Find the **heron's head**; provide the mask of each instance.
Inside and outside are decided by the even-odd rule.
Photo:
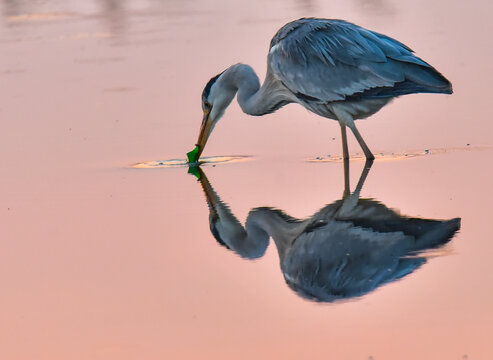
[[[222,72],[209,80],[202,93],[202,100],[203,118],[197,143],[199,148],[198,153],[198,157],[201,154],[214,127],[225,111],[235,96],[236,90],[228,83],[225,72]]]

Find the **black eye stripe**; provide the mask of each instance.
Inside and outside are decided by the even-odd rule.
[[[203,91],[202,96],[203,101],[206,102],[210,92],[212,86],[223,72],[221,72],[221,73],[210,79],[209,81],[206,85]]]

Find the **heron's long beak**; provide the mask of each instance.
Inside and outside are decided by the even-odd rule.
[[[199,159],[204,149],[211,132],[213,127],[213,122],[209,115],[210,115],[210,111],[204,111],[203,121],[202,122],[199,135],[197,142],[197,146],[199,147],[197,155],[197,160]]]

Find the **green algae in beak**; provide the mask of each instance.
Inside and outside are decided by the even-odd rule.
[[[192,164],[197,162],[198,160],[198,156],[197,156],[199,151],[199,147],[197,144],[194,149],[186,154],[188,159],[188,162]]]

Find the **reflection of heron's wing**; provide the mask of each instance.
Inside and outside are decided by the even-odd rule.
[[[287,282],[298,294],[316,301],[331,301],[363,295],[386,283],[399,279],[415,270],[425,262],[425,258],[415,257],[405,257],[417,250],[423,250],[423,246],[416,247],[420,238],[434,238],[433,246],[447,242],[458,228],[458,220],[442,221],[423,220],[426,224],[418,237],[393,227],[380,231],[375,228],[358,226],[350,221],[335,221],[331,220],[318,227],[310,227],[296,239],[281,261],[281,267]],[[411,219],[403,218],[401,228],[405,230],[407,222],[412,221],[414,228],[421,219]]]
[[[366,218],[386,220],[397,219],[401,219],[402,217],[399,212],[388,207],[384,204],[374,199],[364,199],[358,198],[355,204],[349,207],[345,205],[349,198],[338,200],[328,205],[327,205],[312,216],[312,219],[318,219],[331,218],[339,220],[352,220],[358,218]],[[354,199],[350,198],[349,201],[353,202]]]
[[[379,201],[372,199],[359,199],[357,204],[350,213],[345,213],[344,216],[340,216],[340,212],[336,210],[333,215],[336,220],[349,221],[355,226],[371,230],[377,233],[381,233],[402,232],[403,234],[412,236],[415,240],[410,251],[418,251],[442,245],[457,231],[460,226],[460,219],[454,219],[447,221],[417,218],[413,218],[401,215],[398,211],[391,209]],[[342,208],[343,199],[341,200],[330,205],[330,206]]]

